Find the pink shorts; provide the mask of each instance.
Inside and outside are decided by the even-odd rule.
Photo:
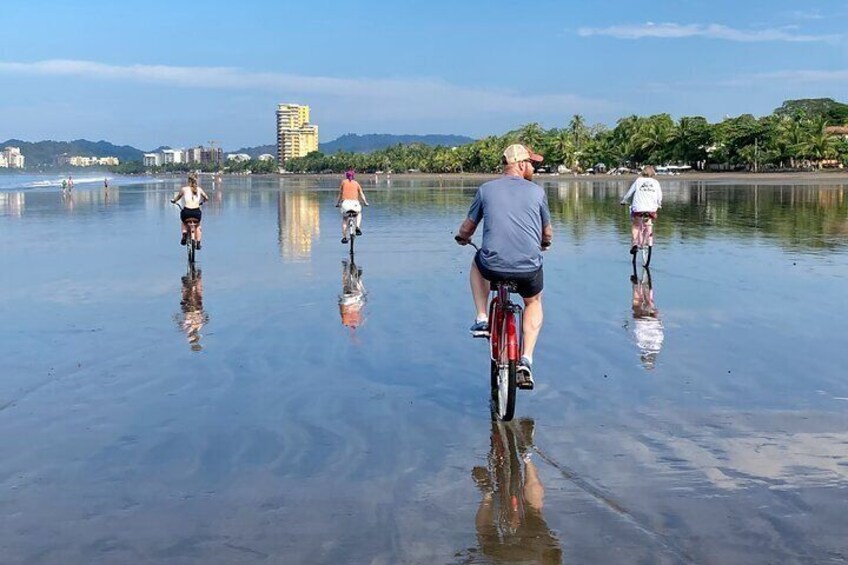
[[[657,212],[631,212],[631,220],[635,220],[640,216],[646,215],[652,219],[652,220],[656,220],[657,218]]]

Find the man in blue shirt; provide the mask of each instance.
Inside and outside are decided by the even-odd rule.
[[[523,145],[513,143],[503,153],[504,175],[479,187],[467,217],[459,229],[457,241],[465,245],[483,220],[482,244],[471,265],[470,280],[477,317],[470,331],[474,337],[489,337],[487,302],[491,282],[502,280],[516,280],[517,290],[524,300],[525,307],[523,321],[523,349],[518,369],[523,377],[521,384],[523,388],[533,388],[532,367],[534,349],[543,321],[542,296],[543,285],[542,252],[551,245],[553,233],[547,199],[543,189],[532,181],[535,164],[544,159]]]

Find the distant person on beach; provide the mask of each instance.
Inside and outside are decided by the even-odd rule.
[[[474,337],[489,337],[487,302],[491,282],[514,280],[518,282],[517,292],[524,298],[525,309],[523,319],[523,349],[517,370],[521,378],[519,386],[531,390],[534,386],[532,371],[533,353],[543,321],[542,295],[543,285],[542,252],[551,245],[553,234],[546,194],[540,186],[532,182],[535,164],[544,159],[523,145],[515,144],[506,147],[502,159],[504,176],[479,186],[466,218],[458,231],[457,241],[462,245],[467,243],[483,220],[482,244],[471,265],[470,282],[477,318],[470,330]]]
[[[662,191],[659,183],[655,178],[656,172],[653,166],[648,165],[643,168],[640,175],[633,183],[621,201],[621,205],[626,205],[628,200],[632,197],[630,208],[631,212],[631,246],[630,253],[635,255],[637,251],[637,242],[639,234],[639,224],[638,213],[650,213],[652,219],[657,220],[657,210],[662,207]]]
[[[72,176],[69,175],[68,180],[68,190],[71,191],[73,190],[74,184],[72,177]]]
[[[356,212],[356,236],[362,235],[361,226],[362,215],[360,202],[366,206],[369,206],[361,186],[354,178],[354,170],[348,170],[345,174],[345,178],[340,184],[336,207],[341,207],[342,221],[342,238],[341,242],[344,244],[348,243],[348,235],[346,231],[347,226],[344,216],[348,211],[352,211]]]
[[[61,185],[63,193],[64,192],[66,191],[68,183],[67,184],[67,179],[63,179]]]
[[[185,222],[190,218],[197,219],[198,225],[196,231],[197,249],[201,249],[201,240],[202,236],[200,223],[202,216],[200,207],[208,198],[205,192],[198,186],[196,174],[190,174],[188,178],[188,186],[184,186],[175,195],[171,202],[175,204],[182,199],[183,201],[182,209],[180,213],[181,223],[181,236],[180,245],[186,245],[188,234],[188,227]]]

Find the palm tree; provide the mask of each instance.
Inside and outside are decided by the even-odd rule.
[[[657,163],[663,161],[667,156],[668,148],[674,134],[674,124],[669,114],[661,114],[656,116],[652,116],[641,121],[632,139],[634,147],[644,159]]]
[[[523,126],[518,130],[518,138],[519,142],[531,148],[539,148],[541,145],[544,137],[545,131],[539,123],[534,122]]]
[[[820,117],[808,122],[807,135],[801,147],[806,155],[818,162],[818,167],[822,168],[824,160],[832,158],[837,155],[836,140],[827,130],[828,123],[826,117]]]
[[[567,130],[558,130],[551,139],[548,148],[549,155],[545,157],[552,163],[568,165],[574,159],[575,149],[572,133]]]

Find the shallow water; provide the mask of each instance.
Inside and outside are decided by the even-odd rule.
[[[627,214],[617,205],[625,182],[543,181],[555,221],[555,244],[545,257],[545,324],[535,359],[536,391],[519,395],[516,422],[492,426],[488,411],[486,346],[466,336],[473,316],[466,279],[472,253],[451,241],[477,185],[452,179],[365,184],[369,199],[352,275],[340,239],[333,180],[227,178],[204,208],[204,244],[196,273],[187,272],[169,182],[114,185],[107,197],[98,184],[79,188],[69,197],[40,187],[0,193],[0,320],[0,500],[3,563],[486,563],[495,562],[712,563],[839,562],[847,560],[845,494],[848,487],[848,389],[844,327],[848,273],[848,186],[663,182],[666,202],[658,223],[650,289],[646,277],[630,282]]]

